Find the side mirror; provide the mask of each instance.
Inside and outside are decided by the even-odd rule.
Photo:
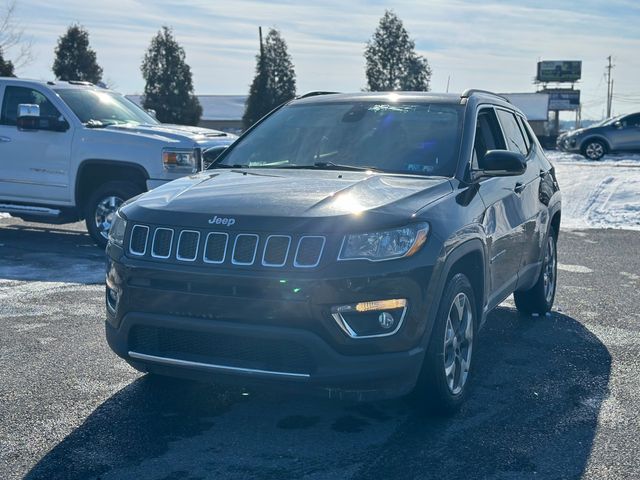
[[[157,114],[156,110],[152,109],[148,108],[150,109],[146,109],[146,112],[155,119],[157,120]]]
[[[35,104],[18,104],[17,121],[17,127],[22,130],[35,130],[39,129],[40,117],[40,109],[39,105]]]
[[[617,129],[619,129],[623,128],[623,126],[622,122],[618,120],[619,121],[614,122],[613,126]]]
[[[499,176],[514,176],[523,174],[526,170],[526,162],[525,158],[522,154],[505,150],[491,150],[486,152],[485,156],[478,161],[479,170],[475,172],[475,178]]]

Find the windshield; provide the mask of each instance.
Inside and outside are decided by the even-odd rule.
[[[158,124],[156,120],[135,104],[121,95],[112,92],[87,89],[60,89],[55,91],[71,109],[83,124],[91,123],[101,125],[124,124]]]
[[[463,106],[445,104],[350,102],[287,106],[273,114],[229,151],[214,168],[227,166],[260,168],[369,168],[388,172],[443,176],[453,176],[456,166],[462,126]]]

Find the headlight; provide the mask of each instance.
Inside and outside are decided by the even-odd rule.
[[[372,261],[380,261],[411,256],[417,252],[425,243],[429,229],[428,224],[420,223],[400,228],[370,233],[351,234],[344,237],[338,260],[366,259]]]
[[[120,216],[119,212],[115,212],[117,213],[114,215],[112,224],[109,230],[109,236],[108,238],[110,242],[119,246],[123,246],[125,232],[126,228],[126,220]]]
[[[188,150],[164,149],[162,153],[162,158],[164,169],[169,172],[176,173],[196,173],[199,169],[199,157],[197,149]]]

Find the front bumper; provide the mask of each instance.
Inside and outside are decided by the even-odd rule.
[[[195,268],[162,265],[112,255],[108,258],[107,291],[117,291],[118,300],[115,310],[107,308],[106,334],[110,346],[117,354],[138,369],[172,376],[246,384],[272,385],[342,398],[368,399],[398,396],[409,392],[417,381],[432,323],[433,299],[428,296],[432,267],[413,267],[405,261],[389,262],[376,267],[384,271],[329,278],[316,272],[282,277],[255,272],[201,271]],[[331,306],[389,298],[406,298],[409,305],[402,326],[394,335],[378,338],[354,339],[345,334],[331,314]]]
[[[556,145],[559,150],[567,152],[580,152],[580,143],[577,138],[573,137],[564,137],[560,136],[557,140],[557,144]]]

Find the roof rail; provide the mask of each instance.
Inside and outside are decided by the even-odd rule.
[[[501,95],[487,90],[477,89],[467,89],[461,94],[460,98],[468,98],[474,94],[484,94],[494,96],[499,98],[506,102],[510,103],[508,99],[505,97]]]
[[[66,82],[72,85],[95,86],[94,85],[94,84],[90,82],[86,81],[72,80],[70,80]]]
[[[306,93],[297,97],[296,98],[296,99],[300,99],[317,96],[323,95],[327,95],[340,93],[341,92],[321,91],[313,91]]]

